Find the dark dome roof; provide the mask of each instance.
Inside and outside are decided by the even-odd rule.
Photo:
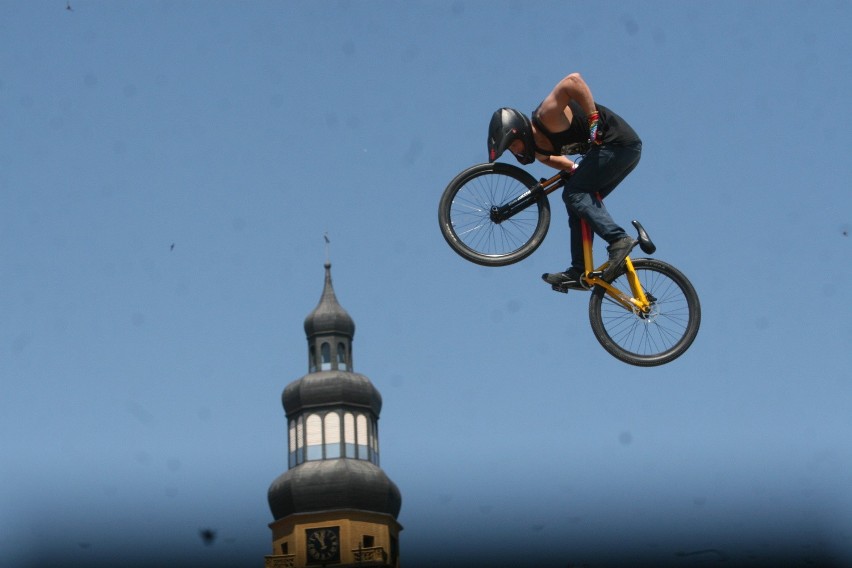
[[[337,300],[333,289],[330,271],[331,263],[325,263],[325,282],[323,292],[317,307],[307,316],[304,322],[305,333],[309,338],[318,334],[342,334],[352,338],[355,331],[355,325],[353,320],[346,311],[340,305]]]
[[[368,378],[363,375],[353,372],[332,370],[311,373],[289,384],[283,391],[282,400],[286,415],[290,415],[303,409],[312,407],[349,405],[356,406],[369,407],[378,418],[382,405],[381,395]]]
[[[282,474],[271,485],[268,491],[268,501],[273,517],[278,520],[291,514],[336,509],[355,509],[389,514],[396,518],[401,508],[401,496],[397,487],[379,467],[368,461],[349,459],[337,459],[304,463]]]

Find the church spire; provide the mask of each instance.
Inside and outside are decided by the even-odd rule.
[[[308,344],[308,372],[337,370],[347,371],[352,369],[352,353],[351,347],[355,331],[354,321],[338,302],[333,287],[331,275],[331,263],[325,262],[325,281],[322,294],[317,307],[305,318],[304,327]]]
[[[337,335],[346,337],[350,343],[353,339],[355,331],[355,323],[343,307],[339,304],[334,291],[331,274],[331,262],[325,262],[325,280],[322,294],[317,306],[306,318],[304,324],[305,332],[309,342],[318,336]]]
[[[338,302],[332,284],[330,263],[326,262],[323,292],[315,309],[306,317],[304,325],[308,346],[309,373],[286,386],[282,395],[288,433],[288,469],[270,485],[268,493],[269,506],[275,520],[272,524],[274,555],[267,557],[267,566],[280,561],[297,568],[329,563],[343,567],[368,565],[387,568],[399,568],[399,532],[403,529],[396,520],[401,506],[401,493],[381,468],[379,461],[378,422],[382,404],[382,396],[367,377],[353,371],[351,347],[355,329],[354,321]]]

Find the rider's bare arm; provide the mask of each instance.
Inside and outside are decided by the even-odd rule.
[[[539,154],[536,154],[536,158],[542,163],[555,169],[571,171],[574,167],[574,162],[567,157],[562,155],[555,156],[551,156]]]
[[[539,118],[547,129],[556,132],[563,131],[569,127],[573,116],[568,105],[571,100],[575,100],[583,109],[588,116],[595,111],[594,99],[588,86],[579,73],[572,73],[561,80],[539,106]]]

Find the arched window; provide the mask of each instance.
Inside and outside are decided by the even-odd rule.
[[[356,427],[358,450],[358,458],[364,460],[369,460],[369,454],[368,437],[369,435],[366,416],[360,413],[357,417]]]
[[[288,468],[291,468],[297,465],[296,458],[296,449],[297,445],[296,440],[296,421],[292,419],[289,423],[288,434]]]
[[[355,436],[355,420],[352,413],[347,412],[344,416],[344,431],[345,453],[345,457],[349,458],[353,458],[357,457],[356,453]]]
[[[315,345],[310,345],[309,352],[309,372],[314,373],[317,369],[316,354],[316,350]]]
[[[336,412],[331,412],[325,415],[325,436],[324,443],[326,459],[333,459],[341,457],[341,440],[340,417]]]
[[[322,420],[320,416],[316,414],[308,415],[306,423],[306,430],[307,460],[320,460],[323,458],[322,451]]]
[[[300,416],[296,424],[296,463],[300,464],[304,462],[304,428],[303,417]]]
[[[371,460],[375,465],[379,466],[379,455],[378,434],[378,430],[376,422],[372,419],[370,422],[371,433],[370,444],[372,452],[371,456]]]
[[[321,370],[325,371],[327,370],[331,370],[331,357],[330,346],[327,342],[323,342],[321,346]]]
[[[347,365],[346,347],[344,343],[340,342],[337,347],[337,354],[338,370],[348,370]]]

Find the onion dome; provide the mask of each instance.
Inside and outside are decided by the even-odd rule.
[[[280,519],[292,514],[341,509],[355,509],[388,514],[396,518],[401,508],[401,495],[398,488],[387,476],[381,468],[368,461],[345,459],[330,461],[307,462],[280,475],[271,485],[268,492],[268,500],[274,519]]]
[[[305,409],[324,407],[361,407],[371,410],[375,416],[379,416],[382,405],[382,399],[378,390],[367,377],[358,373],[345,371],[319,371],[307,375],[289,384],[284,390],[282,397],[282,402],[287,415],[291,416]]]
[[[305,333],[309,338],[319,334],[334,334],[345,335],[350,338],[354,337],[355,327],[354,322],[347,312],[342,308],[338,302],[333,289],[330,270],[332,264],[325,262],[325,282],[323,292],[317,307],[307,316],[304,322]]]

